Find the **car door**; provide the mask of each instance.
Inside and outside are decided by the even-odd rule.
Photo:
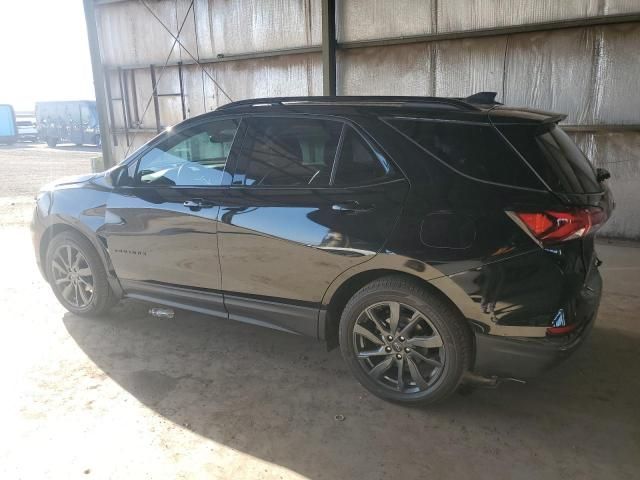
[[[105,239],[116,274],[130,296],[148,298],[160,297],[179,306],[180,302],[202,307],[208,312],[226,316],[222,299],[217,234],[217,215],[231,177],[225,170],[239,124],[239,118],[225,118],[200,122],[171,133],[142,152],[137,160],[130,166],[124,179],[120,179],[109,199],[106,211],[106,221],[101,233]]]
[[[237,162],[231,187],[219,211],[219,234],[221,254],[222,288],[225,293],[225,304],[231,318],[242,320],[253,318],[287,330],[316,336],[319,303],[329,284],[346,269],[372,258],[383,246],[399,215],[408,184],[388,160],[352,126],[336,120],[305,116],[283,117],[256,116],[242,119],[246,129],[237,153]]]

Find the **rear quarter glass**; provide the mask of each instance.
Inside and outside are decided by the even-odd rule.
[[[544,185],[494,127],[490,125],[443,122],[429,120],[392,118],[387,120],[388,123],[416,144],[423,150],[454,170],[466,176],[479,180],[510,186],[538,189],[544,189]]]
[[[538,126],[510,125],[501,125],[497,127],[513,146],[542,178],[552,191],[560,193],[597,193],[603,190],[597,179],[595,171],[586,156],[566,133],[555,124],[547,124]]]

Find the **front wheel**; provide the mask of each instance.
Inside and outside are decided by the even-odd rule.
[[[53,238],[48,246],[46,258],[47,277],[54,293],[60,302],[66,309],[75,314],[84,316],[97,315],[104,313],[115,304],[117,300],[109,284],[104,266],[97,252],[88,240],[77,232],[67,231],[59,234]]]
[[[427,404],[443,400],[457,389],[465,372],[470,366],[472,350],[471,332],[460,313],[434,293],[418,283],[401,276],[389,276],[371,282],[356,293],[344,308],[340,323],[340,345],[343,357],[354,375],[364,387],[380,398],[405,404]]]

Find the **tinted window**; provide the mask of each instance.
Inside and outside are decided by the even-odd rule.
[[[547,125],[542,127],[520,126],[501,126],[500,129],[514,146],[554,191],[569,193],[594,193],[602,190],[592,166],[587,158],[563,130],[555,125]]]
[[[137,181],[142,184],[160,186],[217,186],[223,183],[225,165],[238,125],[238,120],[219,120],[181,131],[174,134],[145,154],[140,160],[137,172]]]
[[[461,124],[412,120],[393,119],[388,122],[413,140],[427,151],[451,167],[466,175],[482,180],[515,186],[535,188],[543,188],[542,184],[531,170],[504,140],[492,126]]]
[[[310,119],[292,118],[261,118],[247,118],[247,128],[239,155],[238,167],[234,176],[233,184],[257,186],[327,186],[329,182],[342,126],[340,122]]]
[[[382,157],[373,151],[359,134],[349,127],[345,127],[344,136],[334,181],[335,185],[358,185],[372,183],[383,179],[392,173],[391,165]]]

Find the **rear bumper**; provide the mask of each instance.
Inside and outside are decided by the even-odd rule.
[[[572,333],[562,336],[549,336],[541,338],[507,337],[486,334],[475,332],[476,357],[473,371],[477,374],[488,376],[519,378],[529,378],[534,377],[553,367],[570,356],[584,341],[593,327],[597,315],[602,289],[602,280],[596,269],[590,276],[589,282],[585,285],[580,293],[577,303],[581,312],[582,321]]]

